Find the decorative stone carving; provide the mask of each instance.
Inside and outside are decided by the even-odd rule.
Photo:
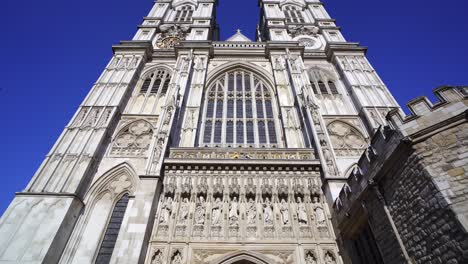
[[[328,129],[331,141],[337,155],[342,156],[357,156],[361,155],[363,150],[366,147],[367,143],[364,137],[357,129],[346,123],[341,121],[333,121],[328,125]]]
[[[130,180],[127,175],[122,175],[122,176],[118,178],[119,179],[115,181],[110,184],[110,188],[114,191],[114,193],[118,195],[119,194],[123,192],[124,190],[129,188],[132,184]]]
[[[111,155],[128,156],[142,156],[146,155],[149,148],[153,133],[153,129],[151,125],[147,122],[143,120],[139,120],[130,124],[120,131],[114,140],[114,143],[110,152]]]
[[[324,263],[327,264],[336,264],[336,260],[334,256],[334,254],[329,251],[328,250],[325,254],[324,259]]]
[[[213,203],[212,212],[212,219],[211,223],[213,226],[220,225],[221,223],[222,217],[223,203],[219,197],[217,197],[214,204]]]
[[[205,215],[206,207],[205,203],[204,198],[203,196],[200,196],[196,205],[195,214],[195,223],[198,225],[204,225],[205,221]]]
[[[239,211],[239,206],[236,195],[234,196],[232,201],[231,202],[229,212],[229,224],[232,226],[236,226],[238,225]]]
[[[314,197],[312,206],[314,211],[315,219],[317,226],[326,226],[326,218],[325,213],[323,207],[320,202],[319,203],[318,197]]]
[[[317,259],[314,253],[315,252],[309,251],[307,251],[305,256],[305,260],[306,264],[317,264]]]
[[[188,219],[189,213],[189,202],[188,198],[184,198],[182,203],[181,204],[179,212],[179,223],[184,225],[185,224],[186,224]]]
[[[172,259],[171,260],[171,264],[182,264],[183,262],[183,260],[181,252],[178,249],[173,255]]]
[[[297,200],[298,200],[297,202],[298,206],[297,204],[298,210],[297,208],[298,220],[300,225],[307,225],[308,223],[308,218],[306,208],[304,202],[303,202],[301,197],[298,197]]]
[[[255,225],[256,221],[257,210],[256,205],[256,204],[253,198],[250,198],[247,207],[247,224],[250,225]]]
[[[163,254],[161,250],[157,250],[153,255],[151,259],[151,264],[163,264]]]
[[[173,201],[171,197],[167,197],[167,198],[162,207],[160,219],[160,224],[168,224],[172,213],[173,206],[172,201]]]
[[[285,225],[289,225],[290,224],[289,217],[289,206],[285,199],[282,199],[281,202],[280,210],[282,219],[282,223]]]
[[[266,197],[265,201],[263,205],[263,213],[264,221],[265,225],[273,225],[273,206],[269,198],[270,197]]]
[[[159,29],[163,32],[160,36],[159,39],[156,44],[158,48],[163,49],[170,49],[174,48],[174,46],[179,44],[181,40],[184,40],[188,29],[186,26],[182,27],[178,25],[162,25]]]

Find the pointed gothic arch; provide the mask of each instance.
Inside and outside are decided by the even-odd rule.
[[[247,251],[240,251],[238,252],[234,252],[230,254],[224,256],[210,263],[211,264],[245,264],[243,263],[252,264],[267,264],[271,263],[271,260],[260,254],[255,252]]]
[[[362,132],[353,125],[347,122],[340,120],[334,120],[327,125],[327,129],[335,152],[338,156],[361,156],[362,152],[368,145],[366,137],[362,133]]]
[[[93,183],[85,195],[84,204],[84,209],[81,214],[63,253],[61,261],[65,263],[94,263],[98,256],[99,251],[104,240],[104,236],[108,229],[112,214],[115,211],[116,205],[124,199],[134,196],[138,182],[138,178],[136,172],[128,163],[124,162],[114,167],[105,173],[97,180]],[[122,222],[123,218],[118,220]]]
[[[126,125],[117,132],[113,138],[110,150],[108,155],[117,156],[145,156],[150,146],[153,136],[154,132],[154,128],[152,124],[147,121],[143,119],[139,119],[132,122]]]
[[[280,138],[279,120],[274,116],[278,116],[279,110],[277,104],[276,95],[273,88],[275,86],[270,86],[263,76],[257,74],[258,71],[245,67],[245,64],[231,64],[224,67],[211,75],[207,85],[207,89],[204,93],[203,113],[203,117],[199,125],[198,145],[208,147],[241,147],[274,148],[281,144]]]

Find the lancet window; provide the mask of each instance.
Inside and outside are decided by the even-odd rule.
[[[184,5],[176,10],[176,14],[174,20],[176,22],[188,22],[192,21],[193,11],[194,13],[193,7],[190,5]]]
[[[123,220],[124,215],[129,201],[129,195],[125,194],[116,204],[112,213],[111,217],[107,226],[106,231],[100,246],[99,252],[96,259],[96,264],[106,264],[110,263],[111,257],[114,250],[117,239]]]
[[[303,16],[302,11],[299,7],[292,5],[286,5],[283,9],[286,18],[286,22],[291,23],[304,23],[305,21]]]
[[[157,114],[157,108],[158,102],[162,100],[166,94],[168,90],[171,77],[170,72],[164,69],[157,69],[152,73],[147,76],[144,80],[138,92],[134,97],[132,101],[131,110],[131,114]]]
[[[206,96],[204,110],[204,117],[202,127],[203,134],[200,144],[207,147],[276,147],[278,143],[278,134],[276,130],[275,113],[275,106],[273,94],[264,82],[252,73],[244,70],[236,70],[224,74],[215,81],[213,83],[208,90]]]

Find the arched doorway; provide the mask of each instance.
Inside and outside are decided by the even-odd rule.
[[[260,254],[252,252],[242,251],[240,252],[236,252],[226,255],[223,257],[211,263],[216,264],[268,264],[272,261],[268,261],[265,257]]]

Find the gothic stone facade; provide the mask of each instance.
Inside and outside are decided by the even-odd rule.
[[[413,115],[406,117],[396,110],[389,114],[390,126],[378,131],[373,137],[369,148],[360,160],[342,190],[333,207],[335,224],[339,232],[338,236],[353,263],[468,263],[468,177],[468,101],[466,95],[466,88],[441,87],[435,90],[436,97],[442,100],[433,106],[427,98],[422,97],[412,101],[408,105]]]
[[[238,32],[226,41],[219,41],[214,0],[158,0],[132,39],[113,46],[113,57],[26,188],[19,193],[0,220],[0,263],[214,263],[343,263],[333,226],[330,208],[375,132],[386,123],[385,115],[399,107],[365,56],[366,48],[345,40],[336,24],[318,0],[259,0],[261,13],[256,42]]]

